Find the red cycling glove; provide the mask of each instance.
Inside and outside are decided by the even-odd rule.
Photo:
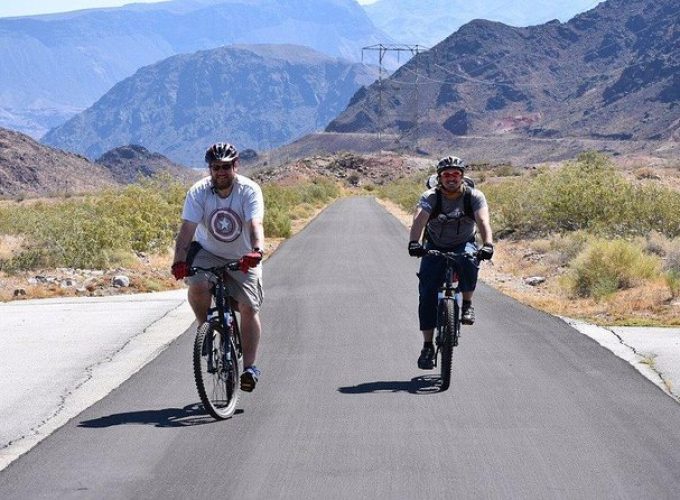
[[[263,257],[262,251],[254,251],[246,254],[241,258],[240,265],[240,270],[245,273],[251,268],[256,267],[261,261]]]
[[[189,268],[186,262],[182,261],[178,261],[173,264],[171,268],[171,271],[176,280],[180,280],[187,277],[189,274]]]

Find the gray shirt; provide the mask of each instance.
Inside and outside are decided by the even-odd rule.
[[[464,195],[454,200],[447,199],[442,193],[442,203],[439,216],[429,221],[426,227],[428,238],[435,246],[442,248],[452,248],[460,244],[473,240],[476,234],[476,224],[474,218],[468,217],[464,214]],[[436,192],[434,188],[423,193],[417,205],[428,213],[432,213],[436,204]],[[477,212],[478,210],[487,206],[485,195],[477,189],[466,187],[466,189],[471,189],[471,204],[473,212]]]

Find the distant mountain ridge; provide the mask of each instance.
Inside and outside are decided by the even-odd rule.
[[[567,21],[576,15],[595,6],[599,2],[595,0],[572,0],[568,2],[557,2],[553,0],[514,0],[510,6],[508,0],[486,0],[482,2],[471,2],[467,0],[380,0],[364,6],[365,11],[376,26],[401,44],[416,44],[432,47],[447,37],[461,26],[475,19],[491,20],[518,27],[542,24],[552,20]]]
[[[326,128],[330,132],[362,132],[391,134],[407,144],[419,144],[435,149],[459,137],[487,137],[510,136],[541,139],[582,138],[592,140],[679,141],[680,136],[680,5],[675,0],[609,0],[565,23],[555,22],[527,28],[515,28],[489,21],[472,21],[430,50],[411,60],[387,79],[357,93],[346,110]]]
[[[379,74],[377,68],[329,57],[306,47],[287,45],[255,45],[251,46],[232,46],[176,56],[144,68],[115,86],[91,107],[47,134],[43,139],[44,143],[95,158],[107,150],[121,145],[136,144],[161,153],[179,163],[192,166],[203,166],[202,150],[217,140],[228,140],[241,149],[250,148],[256,150],[271,149],[312,131],[321,129],[344,108],[352,95],[362,86],[371,84]]]
[[[11,128],[38,137],[92,104],[114,85],[140,68],[174,55],[233,44],[264,43],[283,43],[309,46],[328,55],[358,61],[361,57],[361,47],[385,41],[387,36],[375,28],[359,5],[352,0],[173,0],[151,4],[133,4],[118,8],[87,10],[61,14],[0,19],[0,126]]]
[[[123,184],[131,184],[137,182],[141,179],[167,174],[176,179],[187,181],[198,180],[199,174],[173,162],[161,154],[152,152],[139,145],[126,145],[109,150],[95,160],[96,164],[101,165],[108,169],[116,182]]]
[[[200,175],[188,169],[173,163],[163,156],[134,145],[121,147],[107,152],[94,163],[79,155],[43,145],[24,134],[0,127],[0,198],[20,197],[65,196],[99,191],[103,189],[137,182],[141,179],[166,174],[182,181],[193,181]]]

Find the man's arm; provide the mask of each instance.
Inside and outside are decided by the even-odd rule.
[[[488,206],[484,206],[475,212],[475,220],[481,236],[483,244],[493,244],[493,237],[489,219],[489,213]]]
[[[265,242],[264,237],[264,231],[262,219],[256,218],[250,219],[250,237],[252,244],[253,249],[257,248],[264,252],[264,246]]]
[[[183,219],[176,241],[173,262],[182,262],[186,261],[188,251],[198,224]]]
[[[415,213],[413,218],[413,222],[410,230],[409,241],[420,241],[426,226],[429,220],[430,213],[422,209],[422,207],[418,206]]]

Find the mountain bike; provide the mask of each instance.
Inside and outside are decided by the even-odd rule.
[[[427,251],[427,255],[436,256],[446,259],[445,277],[438,291],[437,314],[437,320],[435,338],[435,366],[440,368],[440,391],[445,391],[450,387],[451,377],[453,348],[458,346],[461,326],[462,302],[462,293],[459,289],[459,275],[458,264],[455,259],[461,257],[472,259],[478,264],[478,259],[475,253],[463,252],[444,252],[431,249]]]
[[[202,403],[209,414],[217,420],[221,420],[231,417],[235,412],[240,393],[240,377],[243,367],[243,355],[239,325],[234,306],[234,302],[227,292],[225,282],[226,270],[239,270],[239,261],[232,261],[223,266],[209,268],[191,267],[189,272],[193,274],[199,271],[207,273],[211,284],[212,306],[209,310],[206,321],[198,328],[195,339],[193,353],[193,367],[196,386]]]

